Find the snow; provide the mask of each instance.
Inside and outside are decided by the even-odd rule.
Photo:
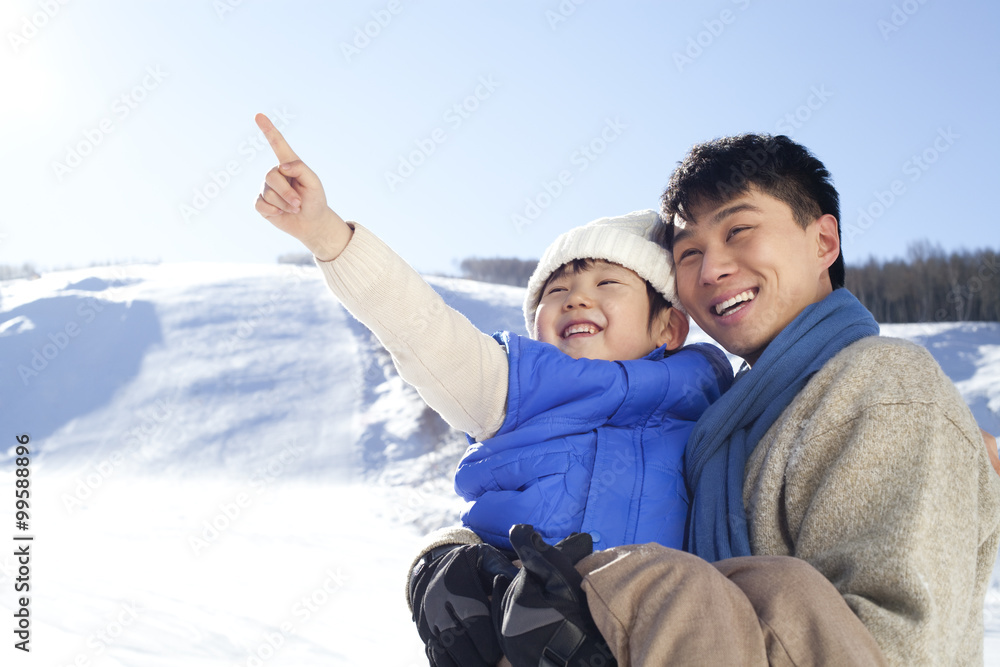
[[[17,608],[15,534],[32,535],[30,571],[31,654],[3,647],[4,664],[68,666],[219,665],[423,665],[427,662],[404,601],[404,574],[425,532],[455,522],[462,505],[451,488],[450,473],[466,444],[401,381],[379,343],[330,297],[315,267],[214,264],[175,264],[92,268],[0,283],[0,358],[6,379],[0,386],[0,438],[4,438],[0,485],[8,489],[14,478],[16,434],[30,436],[30,531],[15,530],[12,493],[0,505],[0,525],[10,526],[10,540],[0,552],[0,604],[10,640]],[[915,340],[933,352],[987,430],[1000,433],[1000,323],[940,324],[883,326],[883,334]],[[521,289],[431,276],[433,286],[483,330],[522,330]],[[1000,665],[1000,578],[995,572],[985,610],[987,664]],[[688,340],[708,340],[695,329]]]

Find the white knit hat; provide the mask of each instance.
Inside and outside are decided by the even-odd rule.
[[[598,219],[564,233],[547,248],[528,282],[523,308],[527,332],[531,337],[535,337],[534,326],[535,312],[539,303],[543,286],[553,272],[566,263],[578,259],[597,259],[619,264],[633,271],[647,281],[675,307],[680,308],[676,295],[672,256],[652,239],[653,230],[662,223],[659,214],[652,210],[643,210],[616,217]]]

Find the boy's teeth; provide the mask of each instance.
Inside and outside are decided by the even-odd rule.
[[[579,324],[577,325],[573,325],[569,327],[564,331],[563,336],[564,338],[577,333],[586,333],[593,334],[597,332],[595,325],[583,324]]]
[[[755,296],[753,292],[749,290],[747,290],[715,306],[716,313],[721,315],[726,310],[738,303],[753,300]]]

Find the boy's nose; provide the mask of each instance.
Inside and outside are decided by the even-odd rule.
[[[576,289],[569,292],[564,303],[564,308],[568,309],[579,308],[589,308],[592,301],[589,295],[583,290]]]

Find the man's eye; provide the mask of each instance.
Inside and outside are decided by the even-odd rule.
[[[684,249],[680,254],[677,261],[682,261],[688,258],[695,256],[698,252],[698,251],[694,249]]]
[[[748,227],[742,226],[740,227],[735,227],[730,230],[728,234],[728,238],[731,238],[739,233],[748,229]]]

